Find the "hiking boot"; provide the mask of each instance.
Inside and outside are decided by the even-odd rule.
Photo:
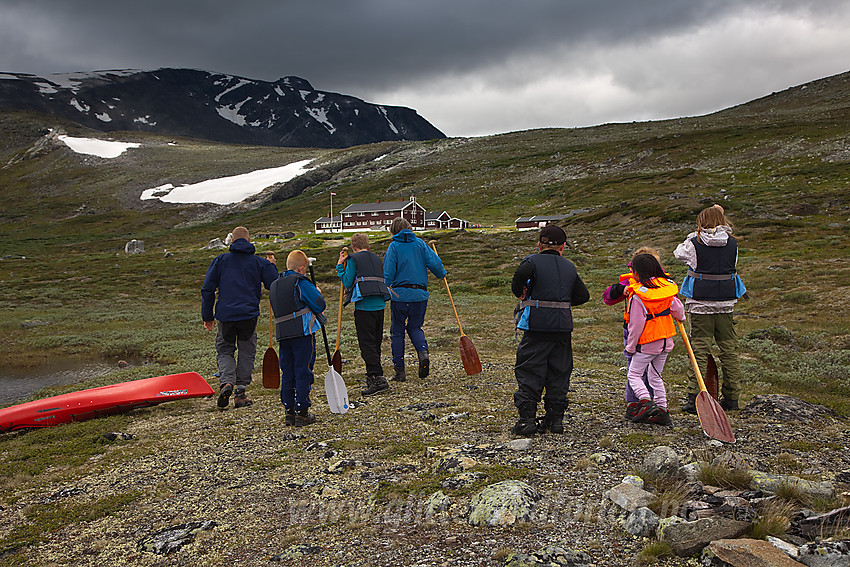
[[[253,401],[247,397],[246,391],[244,390],[237,390],[234,397],[234,404],[235,408],[239,408],[251,406],[253,403]]]
[[[547,431],[554,434],[564,434],[563,416],[551,416],[547,414],[539,421],[537,428],[538,433],[546,433]]]
[[[381,375],[378,376],[374,375],[366,375],[366,389],[360,391],[362,396],[369,396],[388,391],[389,389],[389,385],[385,377]]]
[[[316,419],[314,415],[310,413],[305,409],[298,412],[293,416],[293,425],[296,427],[301,427],[305,426],[310,425],[316,422]]]
[[[657,413],[653,416],[649,417],[646,421],[653,424],[665,426],[672,426],[672,421],[670,417],[669,412],[666,408],[657,407]]]
[[[225,383],[221,388],[217,403],[218,408],[226,408],[229,403],[229,399],[232,394],[234,389],[233,384],[229,383]]]
[[[394,366],[394,375],[392,379],[393,381],[402,382],[406,382],[405,367],[403,366]]]
[[[696,405],[696,400],[697,394],[692,394],[687,394],[687,399],[686,403],[682,406],[681,410],[686,413],[693,414],[697,414]]]
[[[739,404],[737,399],[730,399],[723,397],[719,402],[721,407],[726,411],[739,411]]]
[[[295,419],[296,413],[293,407],[286,410],[285,417],[285,426],[295,426]]]
[[[520,418],[512,428],[511,433],[518,436],[527,437],[533,436],[538,430],[537,423],[535,418]]]
[[[658,413],[658,408],[652,400],[648,399],[643,399],[638,402],[633,402],[629,404],[629,409],[626,413],[632,413],[631,421],[636,423],[641,422],[645,422],[650,418],[654,416]]]
[[[418,351],[418,375],[420,379],[426,378],[429,374],[430,367],[430,363],[429,354],[427,350]]]

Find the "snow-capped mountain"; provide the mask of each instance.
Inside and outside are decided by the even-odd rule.
[[[281,146],[339,148],[382,141],[445,138],[444,134],[410,108],[372,104],[351,96],[315,90],[307,80],[292,76],[269,82],[198,70],[165,68],[153,71],[121,70],[39,76],[17,73],[0,73],[0,108],[42,112],[58,116],[100,131],[135,130],[233,143]]]

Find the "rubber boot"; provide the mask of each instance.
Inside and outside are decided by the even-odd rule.
[[[418,375],[420,379],[426,378],[429,374],[430,366],[429,352],[427,350],[418,351]]]
[[[681,408],[683,412],[691,414],[697,414],[696,405],[696,400],[697,394],[687,393],[687,400],[685,404]]]
[[[403,366],[394,366],[394,375],[392,379],[393,381],[402,382],[406,382],[405,367]]]
[[[389,384],[384,376],[368,375],[367,373],[366,380],[366,388],[360,392],[364,396],[369,396],[388,391],[389,389]]]
[[[536,408],[521,408],[519,411],[519,419],[511,429],[511,433],[518,436],[527,437],[533,436],[538,430],[536,419]]]
[[[538,433],[544,433],[549,432],[555,434],[564,434],[563,414],[554,414],[546,413],[540,421],[538,425]]]

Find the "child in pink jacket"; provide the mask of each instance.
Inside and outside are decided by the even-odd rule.
[[[670,425],[671,421],[667,407],[666,390],[661,376],[668,354],[673,348],[673,337],[676,333],[675,320],[685,321],[684,307],[677,295],[678,287],[664,271],[657,259],[650,254],[639,254],[634,257],[631,263],[632,276],[625,292],[627,304],[625,315],[628,336],[625,349],[632,357],[627,376],[629,385],[639,401],[628,404],[627,415],[631,421]]]

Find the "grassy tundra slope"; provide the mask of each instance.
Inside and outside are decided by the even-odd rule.
[[[843,73],[711,115],[677,120],[518,132],[481,138],[378,144],[341,150],[241,147],[129,134],[112,137],[142,145],[113,160],[75,154],[47,132],[103,137],[41,115],[15,113],[0,114],[0,184],[5,195],[0,216],[0,327],[6,346],[0,354],[2,366],[36,365],[59,358],[147,361],[82,384],[90,386],[188,370],[215,373],[213,341],[200,324],[198,291],[205,269],[216,252],[203,247],[241,223],[258,232],[295,231],[296,237],[278,244],[258,239],[256,248],[284,253],[300,246],[317,259],[315,275],[329,300],[328,319],[335,322],[338,281],[333,270],[342,237],[309,234],[314,219],[327,213],[329,191],[335,191],[339,208],[355,202],[416,198],[429,210],[441,209],[489,228],[422,235],[438,242],[464,329],[476,344],[486,371],[466,378],[459,361],[456,322],[442,284],[434,281],[426,329],[435,362],[432,378],[393,385],[392,392],[341,417],[328,414],[322,395],[323,356],[319,356],[313,400],[320,422],[288,441],[276,395],[253,384],[254,407],[218,413],[210,400],[185,401],[61,428],[0,436],[1,505],[0,561],[13,565],[109,565],[119,556],[140,565],[168,564],[160,557],[135,549],[142,536],[182,521],[212,519],[220,526],[170,558],[178,564],[220,565],[240,559],[256,565],[296,543],[319,542],[318,565],[345,561],[394,565],[447,556],[459,564],[474,555],[484,564],[498,564],[509,551],[533,551],[554,538],[584,546],[601,564],[627,564],[641,544],[607,522],[553,521],[542,527],[517,526],[487,533],[457,522],[388,524],[355,517],[354,509],[381,510],[386,518],[394,502],[430,496],[450,474],[433,468],[438,447],[505,442],[512,422],[513,299],[507,285],[520,258],[534,250],[534,234],[510,229],[518,215],[569,213],[567,257],[574,261],[592,293],[590,304],[576,308],[574,342],[576,364],[567,437],[540,439],[529,457],[498,456],[479,464],[475,488],[506,478],[523,478],[554,498],[595,498],[634,468],[647,444],[668,444],[681,451],[705,449],[697,419],[674,412],[673,430],[623,424],[620,311],[603,306],[600,295],[639,245],[655,246],[675,278],[685,274],[671,252],[692,228],[696,211],[721,202],[735,223],[740,246],[739,268],[751,294],[736,311],[746,381],[744,401],[764,392],[791,394],[850,416],[850,271],[847,238],[850,225],[850,75]],[[732,416],[742,450],[770,470],[821,477],[849,467],[847,421],[780,429],[768,422]],[[176,185],[285,164],[314,157],[314,171],[237,206],[171,205],[137,199],[143,190],[167,183]],[[355,400],[363,375],[350,310],[343,317],[344,376]],[[678,345],[664,373],[674,410],[684,390],[687,359]],[[398,408],[424,402],[448,402],[445,414],[469,412],[468,419],[424,421]],[[292,507],[307,500],[338,506],[335,518],[319,515],[286,525]],[[356,468],[339,476],[322,472],[335,460],[304,449],[319,440]],[[602,446],[618,455],[612,464],[590,466],[587,457]],[[131,237],[145,241],[147,253],[128,257],[122,247]],[[134,441],[110,445],[101,434],[118,430],[135,434]],[[388,244],[387,234],[375,234],[372,248],[380,254]],[[69,498],[44,498],[64,488],[80,488]],[[472,490],[445,491],[462,503]],[[388,340],[384,345],[385,368],[390,368]],[[261,323],[259,355],[266,349]]]

